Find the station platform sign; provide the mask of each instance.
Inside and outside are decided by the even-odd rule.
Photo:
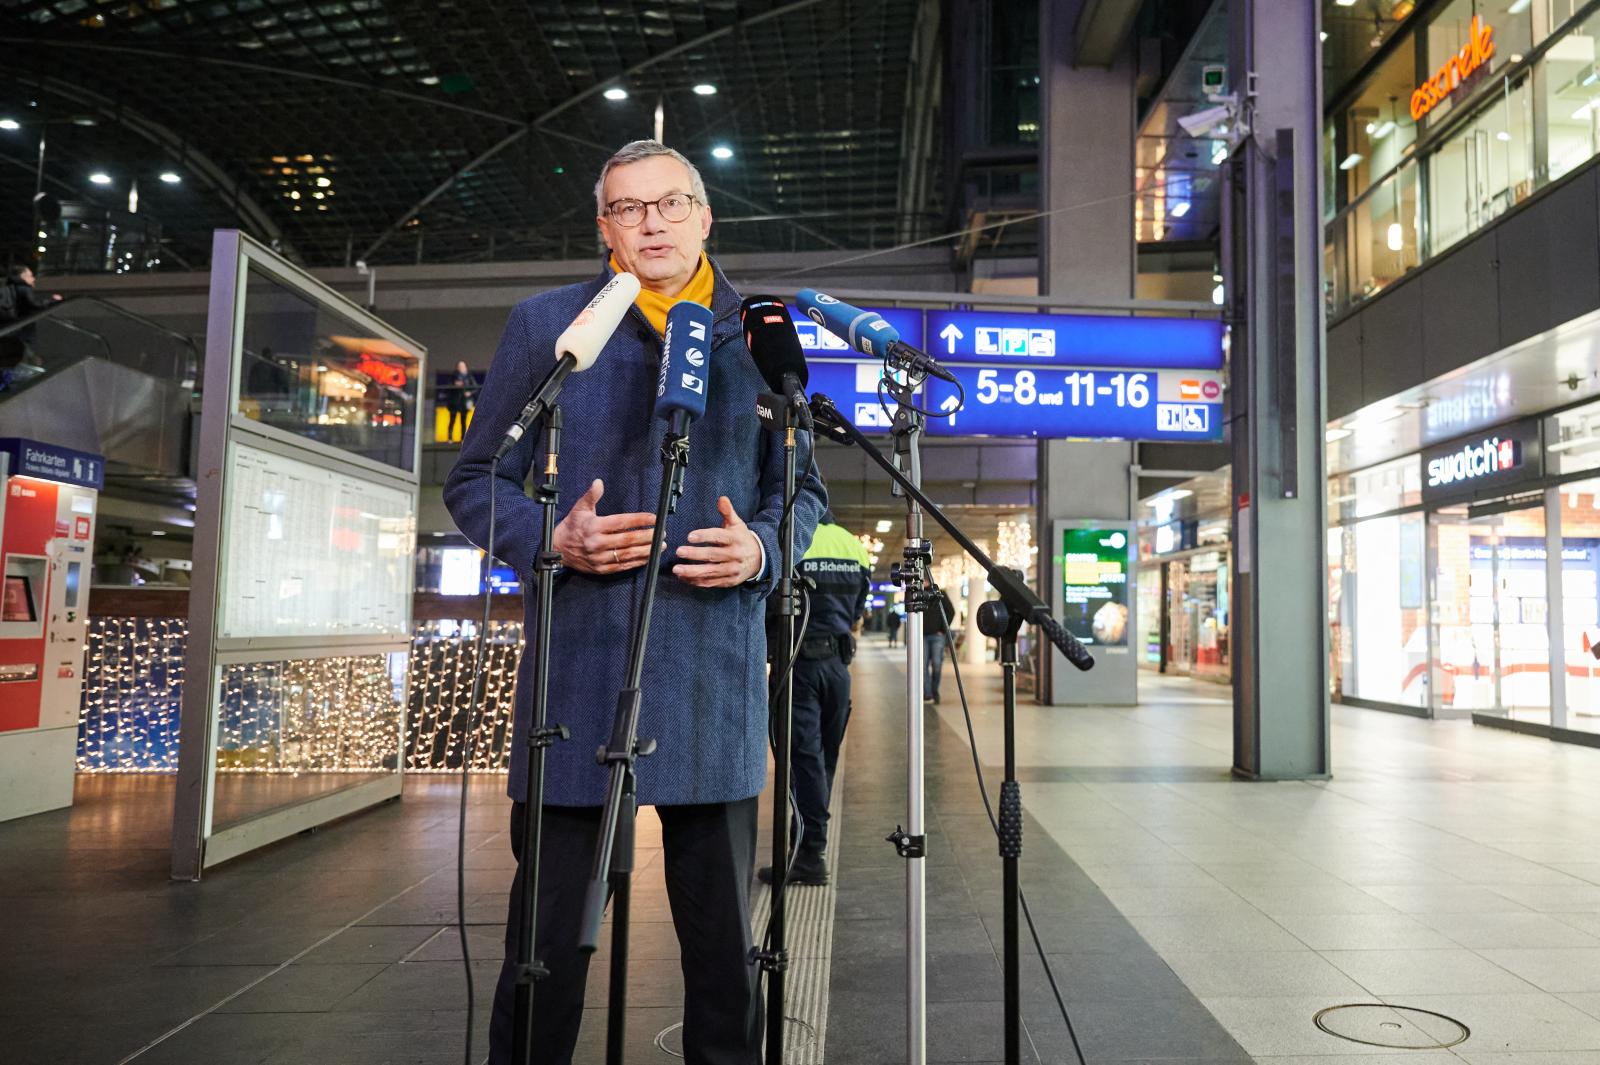
[[[1110,438],[1152,441],[1219,441],[1222,437],[1222,377],[1217,372],[1188,370],[1027,369],[952,367],[965,392],[965,406],[956,411],[960,400],[956,387],[937,378],[927,381],[927,410],[956,412],[948,417],[928,418],[928,434],[934,436],[995,436],[1045,438]]]

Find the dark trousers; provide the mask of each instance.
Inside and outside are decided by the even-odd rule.
[[[924,635],[924,698],[935,699],[940,698],[940,684],[946,648],[946,638],[944,632]]]
[[[802,846],[809,851],[820,852],[826,845],[832,785],[849,715],[851,679],[848,669],[836,654],[825,659],[797,659],[793,670],[794,693],[791,726],[791,768],[794,793],[804,830]]]
[[[760,1065],[764,1017],[757,968],[750,964],[750,892],[756,849],[758,798],[738,802],[656,807],[662,823],[667,893],[680,948],[685,989],[683,1043],[687,1065]],[[581,917],[602,809],[544,807],[535,952],[551,974],[535,984],[533,1000],[533,1060],[536,1065],[570,1065],[582,1022],[589,956],[578,950]],[[512,889],[506,932],[506,960],[496,986],[490,1036],[490,1065],[509,1065],[513,1061],[515,972],[513,966],[520,921],[517,903],[523,872],[520,863]],[[511,837],[514,853],[520,850],[525,804],[513,804]]]
[[[456,432],[456,427],[459,422],[464,434],[467,424],[467,411],[465,407],[450,406],[449,411],[449,418],[447,426],[447,441],[453,441],[457,439]]]

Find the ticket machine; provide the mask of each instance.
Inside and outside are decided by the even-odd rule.
[[[97,498],[105,474],[102,457],[25,439],[0,438],[0,565],[4,585],[0,589],[0,821],[72,805],[78,725],[86,655],[87,620]]]

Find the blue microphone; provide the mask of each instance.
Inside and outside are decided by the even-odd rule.
[[[814,289],[803,289],[797,295],[797,303],[811,320],[847,342],[850,347],[872,357],[884,360],[892,368],[915,374],[934,376],[956,384],[958,379],[930,356],[901,340],[899,333],[880,314],[855,307]]]
[[[705,415],[707,400],[708,364],[713,316],[709,308],[685,299],[675,304],[668,313],[655,404],[655,415],[669,422],[669,431],[678,437],[686,434],[690,422]]]
[[[854,307],[809,287],[797,293],[797,303],[810,319],[847,342],[850,347],[875,358],[886,359],[891,356],[891,345],[900,342],[900,335],[881,315]]]

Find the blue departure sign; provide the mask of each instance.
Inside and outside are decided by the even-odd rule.
[[[809,378],[806,390],[809,395],[824,394],[863,432],[887,432],[892,428],[895,403],[886,392],[884,398],[888,406],[887,412],[878,399],[877,385],[883,374],[883,363],[873,360],[835,361],[816,360],[808,363]]]
[[[952,366],[965,391],[966,405],[951,417],[928,418],[928,433],[941,436],[970,435],[1051,438],[1114,438],[1150,441],[1216,441],[1222,438],[1222,382],[1220,374],[1208,371],[1032,368]],[[959,400],[955,386],[930,377],[924,404],[929,411],[954,410]]]
[[[1222,322],[1206,319],[1032,314],[1004,312],[930,310],[926,312],[926,352],[943,362],[1022,363],[1041,366],[1219,370],[1223,367]]]
[[[803,312],[795,311],[792,315],[802,348],[810,358],[849,358],[858,354],[844,340],[807,318]],[[876,307],[861,309],[873,311],[883,317],[900,335],[901,340],[914,347],[923,347],[923,312],[917,309]]]

